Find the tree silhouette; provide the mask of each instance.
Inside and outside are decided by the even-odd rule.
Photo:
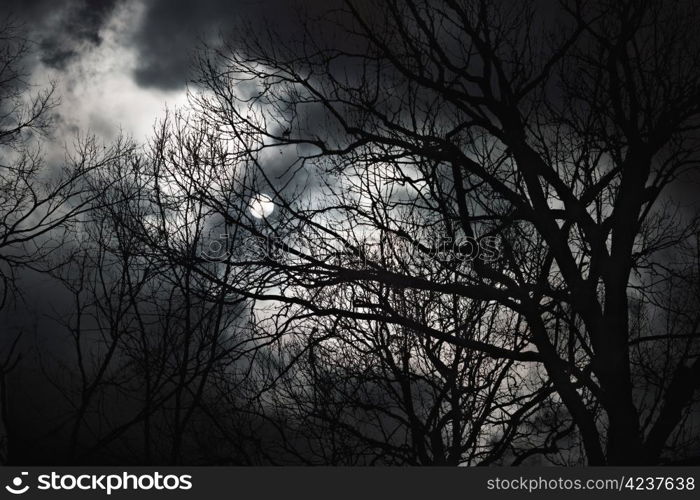
[[[44,359],[43,367],[68,408],[43,436],[65,444],[64,462],[250,464],[551,464],[628,465],[698,462],[697,404],[700,385],[700,253],[697,203],[683,200],[683,188],[697,182],[700,116],[700,50],[697,9],[687,0],[562,0],[541,5],[512,1],[413,0],[376,2],[347,0],[318,19],[304,18],[297,40],[249,25],[221,46],[200,51],[188,108],[166,115],[142,151],[122,139],[109,149],[84,139],[64,170],[42,178],[42,157],[29,147],[30,132],[42,130],[53,102],[51,88],[22,107],[26,87],[16,67],[26,46],[10,31],[0,82],[0,148],[11,152],[2,159],[0,214],[0,263],[6,296],[17,268],[48,270],[63,283],[74,304],[55,318],[71,340],[72,356],[64,360]],[[17,364],[17,340],[0,359],[2,418],[8,436],[15,416],[7,404],[6,374]]]
[[[54,258],[65,241],[66,231],[91,205],[94,199],[86,185],[86,175],[127,153],[133,146],[121,138],[108,148],[101,145],[92,137],[83,137],[78,140],[75,149],[68,154],[64,165],[48,168],[38,144],[40,136],[51,133],[52,126],[52,110],[57,104],[54,83],[33,94],[24,66],[33,44],[22,36],[22,28],[10,16],[0,23],[0,310],[21,298],[22,289],[17,282],[17,274],[29,269],[42,272],[49,271],[57,266],[58,260]],[[15,337],[3,344],[4,351],[0,365],[0,400],[2,420],[5,434],[3,438],[3,461],[12,460],[18,450],[14,438],[14,431],[20,417],[9,408],[11,390],[7,377],[21,357],[20,338],[23,332],[19,331]]]
[[[693,208],[673,212],[673,186],[686,181],[697,162],[698,92],[696,14],[689,2],[565,1],[558,4],[556,21],[522,3],[445,2],[387,2],[379,5],[349,2],[329,15],[332,25],[344,27],[344,39],[318,36],[310,25],[297,44],[281,44],[274,35],[244,34],[226,49],[209,51],[199,60],[204,91],[193,97],[202,119],[240,146],[234,154],[256,175],[237,189],[243,199],[256,190],[273,194],[279,214],[256,226],[220,207],[216,194],[202,186],[202,198],[233,224],[276,242],[293,234],[305,235],[306,247],[284,248],[290,259],[263,258],[234,264],[259,269],[266,281],[253,289],[229,284],[210,274],[209,279],[252,299],[274,300],[300,307],[297,314],[349,318],[397,326],[496,358],[521,361],[543,369],[576,428],[588,464],[638,464],[681,459],[669,448],[694,401],[700,378],[696,328],[697,294],[687,302],[685,326],[645,319],[643,326],[631,325],[632,302],[656,309],[658,301],[649,299],[660,283],[684,276],[671,255],[694,254],[697,213]],[[386,288],[494,303],[523,318],[524,331],[487,341],[459,336],[461,329],[441,330],[433,320],[415,322],[400,311],[380,307]],[[420,239],[424,227],[439,227],[451,242],[495,236],[502,246],[498,260],[474,259],[466,266],[439,260],[443,273],[426,276],[414,267],[387,266],[363,253],[364,241],[391,247],[392,237],[406,239],[418,253],[434,254]],[[366,292],[371,309],[320,303],[314,297],[341,285]],[[363,259],[335,259],[338,243]],[[274,171],[271,158],[279,152],[287,169]],[[526,347],[514,340],[524,336]]]

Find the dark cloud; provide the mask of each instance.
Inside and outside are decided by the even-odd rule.
[[[231,1],[213,0],[201,0],[197,2],[186,0],[157,0],[149,3],[140,29],[134,40],[140,54],[140,62],[134,76],[140,86],[152,86],[170,90],[183,86],[186,82],[194,51],[204,42],[216,44],[222,34],[229,34],[245,23],[265,29],[269,27],[285,36],[292,36],[302,28],[297,20],[299,11],[315,13],[326,9],[329,3],[317,0],[300,2],[277,0],[254,1],[244,0]]]
[[[86,42],[92,44],[97,45],[101,42],[100,31],[104,23],[108,19],[118,0],[84,0],[75,2],[65,9],[57,23],[57,30],[51,35],[47,36],[41,40],[42,58],[44,63],[50,66],[61,67],[76,55],[81,44]]]
[[[38,44],[40,58],[44,64],[56,68],[62,68],[77,55],[81,46],[86,43],[96,45],[101,42],[100,30],[118,2],[123,0],[65,0],[61,1],[41,0],[5,0],[3,10],[14,17],[26,27],[28,37]]]
[[[294,38],[301,33],[300,17],[314,19],[330,7],[339,4],[338,0],[201,0],[185,0],[4,0],[0,12],[11,13],[26,26],[29,38],[37,42],[39,59],[50,67],[62,69],[79,55],[86,45],[100,45],[101,41],[100,32],[118,4],[139,3],[143,8],[143,17],[133,19],[136,31],[132,39],[124,42],[137,51],[138,65],[133,74],[136,83],[142,87],[169,90],[183,88],[187,82],[193,54],[204,42],[215,45],[222,35],[234,35],[243,24],[249,24],[253,29],[263,31],[269,28],[285,37]]]
[[[225,25],[238,18],[241,7],[241,2],[232,1],[204,0],[196,2],[185,0],[157,0],[150,3],[144,15],[141,26],[134,40],[139,52],[139,65],[134,75],[138,84],[147,87],[151,86],[167,89],[178,88],[186,83],[192,53],[199,41],[209,38],[218,25]]]

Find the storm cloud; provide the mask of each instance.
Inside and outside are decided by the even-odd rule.
[[[222,38],[235,32],[247,22],[265,29],[270,28],[285,36],[292,37],[302,29],[298,20],[302,11],[309,18],[327,9],[329,3],[316,0],[302,3],[273,0],[259,2],[240,0],[225,2],[206,0],[195,2],[184,0],[9,0],[4,10],[24,25],[31,40],[35,42],[39,61],[45,66],[66,72],[72,63],[104,42],[112,17],[120,12],[118,7],[128,7],[133,16],[127,20],[132,29],[132,36],[124,40],[125,48],[134,50],[137,56],[137,64],[130,75],[139,86],[170,91],[183,88],[187,83],[193,53],[203,44],[216,45]]]

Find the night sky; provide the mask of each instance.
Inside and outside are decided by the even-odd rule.
[[[114,234],[132,231],[145,253],[138,256],[150,263],[168,261],[174,267],[159,271],[158,287],[154,285],[153,310],[162,314],[159,319],[179,318],[180,311],[167,309],[177,302],[174,299],[162,300],[169,286],[178,287],[180,266],[216,270],[214,274],[201,275],[211,288],[202,293],[204,304],[213,297],[221,300],[221,310],[231,315],[233,325],[251,336],[240,345],[255,344],[259,339],[254,336],[279,327],[279,337],[272,343],[280,351],[253,362],[242,356],[217,372],[226,383],[239,368],[268,370],[287,349],[287,325],[284,311],[272,328],[266,322],[270,317],[255,318],[256,306],[289,300],[289,304],[300,304],[298,330],[289,334],[313,340],[320,329],[327,328],[332,343],[345,335],[370,336],[372,341],[386,337],[386,345],[368,348],[368,353],[382,352],[393,363],[392,342],[399,337],[417,342],[439,339],[440,348],[448,344],[466,358],[453,366],[470,368],[472,351],[488,361],[512,361],[502,372],[513,376],[512,381],[504,376],[494,383],[497,389],[502,383],[508,386],[503,395],[514,398],[502,407],[510,410],[522,403],[518,391],[530,388],[525,382],[537,379],[532,397],[534,411],[511,419],[507,411],[496,411],[494,430],[498,425],[519,427],[517,438],[527,441],[519,458],[515,446],[509,451],[496,450],[494,461],[515,459],[513,463],[529,460],[528,446],[532,446],[535,454],[560,453],[556,445],[561,440],[574,451],[563,451],[561,461],[554,464],[583,463],[584,455],[575,430],[584,422],[591,431],[597,448],[597,431],[615,441],[604,433],[605,417],[601,417],[603,410],[615,413],[618,403],[606,393],[610,387],[629,396],[630,403],[618,413],[624,417],[615,422],[626,422],[625,417],[637,417],[631,409],[633,397],[640,399],[641,413],[655,414],[646,403],[665,400],[662,396],[669,387],[677,387],[688,402],[688,451],[679,452],[679,457],[698,461],[698,386],[684,387],[680,374],[693,370],[700,374],[700,361],[694,362],[692,369],[688,360],[697,358],[690,347],[697,348],[697,324],[700,323],[696,302],[700,294],[692,294],[697,285],[694,264],[687,257],[698,249],[697,228],[700,227],[698,184],[700,184],[700,170],[698,168],[698,120],[700,109],[693,100],[700,94],[697,75],[686,61],[697,61],[697,33],[688,34],[687,44],[673,40],[673,29],[667,35],[672,42],[681,44],[680,57],[664,57],[662,38],[648,35],[646,25],[633,26],[636,21],[626,18],[622,8],[618,13],[615,2],[591,0],[591,12],[565,12],[567,3],[544,0],[531,3],[533,18],[509,19],[513,12],[526,12],[525,4],[514,0],[503,0],[494,7],[481,2],[468,3],[468,9],[485,13],[478,23],[492,23],[499,32],[490,39],[491,33],[484,27],[486,42],[478,40],[480,26],[464,28],[472,21],[453,19],[448,14],[455,5],[446,0],[441,11],[430,1],[417,3],[421,6],[410,12],[378,2],[361,0],[341,12],[341,0],[4,0],[0,6],[0,18],[17,28],[23,39],[29,40],[29,50],[20,62],[23,78],[20,84],[27,84],[26,98],[54,86],[56,106],[50,110],[51,126],[40,133],[31,128],[21,137],[26,140],[27,151],[35,151],[44,164],[41,180],[49,185],[53,176],[66,171],[86,137],[95,136],[98,144],[96,156],[109,151],[114,143],[127,145],[123,156],[116,154],[94,170],[113,174],[102,194],[99,182],[104,178],[86,176],[86,183],[97,179],[85,192],[97,193],[92,201],[109,200],[102,206],[84,210],[85,219],[69,220],[38,236],[37,241],[48,241],[62,230],[73,236],[77,225],[92,228],[96,221],[109,225]],[[72,268],[73,258],[90,246],[82,247],[79,239],[68,240],[33,269],[31,265],[15,266],[16,287],[7,304],[0,306],[0,356],[10,348],[15,338],[20,338],[21,363],[6,373],[10,389],[7,398],[16,422],[13,432],[21,445],[12,460],[33,465],[53,460],[68,462],[81,455],[75,451],[80,447],[80,431],[89,437],[110,434],[99,426],[129,419],[132,414],[141,415],[139,396],[121,394],[107,382],[101,400],[93,404],[90,400],[86,415],[80,414],[73,436],[73,449],[64,449],[67,427],[80,391],[61,393],[61,387],[78,387],[70,384],[82,376],[82,390],[88,394],[85,373],[77,373],[75,358],[83,358],[79,339],[74,345],[70,335],[70,325],[75,318],[74,300],[82,290],[73,297],[65,285],[70,279],[83,274]],[[388,235],[418,237],[423,230],[434,236],[443,224],[471,235],[516,234],[508,243],[511,254],[502,254],[502,268],[480,262],[464,274],[452,274],[450,264],[435,259],[435,265],[450,272],[412,276],[411,271],[396,271],[387,262],[381,272],[356,271],[353,264],[327,272],[324,260],[308,259],[319,266],[318,277],[301,266],[297,277],[296,268],[262,259],[252,264],[243,259],[231,266],[239,267],[246,279],[231,287],[224,281],[217,281],[223,264],[206,260],[183,244],[183,254],[170,254],[167,226],[139,224],[151,216],[156,221],[166,211],[162,197],[169,188],[174,201],[167,207],[187,211],[190,203],[206,206],[199,212],[203,227],[210,228],[220,225],[254,235],[307,229],[312,236],[317,226],[317,214],[322,214],[319,234],[377,234],[383,245]],[[265,456],[267,448],[257,458],[244,457],[247,447],[235,447],[216,455],[221,440],[215,432],[202,436],[194,426],[180,448],[180,393],[191,390],[192,381],[185,383],[190,355],[190,333],[201,326],[203,338],[213,331],[212,354],[219,346],[219,335],[227,342],[236,336],[220,324],[202,322],[192,329],[188,309],[187,322],[157,324],[154,330],[165,340],[158,346],[164,366],[178,366],[171,375],[179,385],[175,426],[170,428],[170,394],[160,402],[161,417],[153,417],[162,435],[175,436],[171,456],[144,422],[144,452],[134,451],[133,463],[197,463],[196,457],[185,456],[196,449],[214,450],[201,463],[275,463],[275,457]],[[191,407],[203,410],[198,424],[219,418],[233,429],[232,436],[245,427],[249,434],[245,438],[256,445],[283,428],[288,416],[281,410],[277,430],[266,419],[266,403],[247,414],[249,407],[238,407],[235,390],[205,378],[196,396],[192,396],[198,402]],[[633,344],[649,341],[643,335],[663,329],[667,317],[657,311],[668,312],[678,307],[679,329],[691,324],[690,333],[669,334],[669,343],[658,350],[666,354],[668,363],[656,359],[654,348],[639,347],[639,370],[648,386],[616,384],[614,369],[625,366],[630,360],[623,356],[619,358],[600,356],[610,351],[628,353]],[[639,73],[616,74],[616,51],[624,52],[606,38],[617,29],[624,33],[629,26],[635,41],[634,29],[639,29],[639,58],[630,56],[633,65],[639,63]],[[682,159],[675,164],[672,176],[663,177],[663,188],[657,200],[655,185],[647,185],[644,177],[637,185],[634,159],[648,160],[648,172],[663,172],[664,164],[657,159],[677,147],[687,156],[687,168]],[[85,454],[97,464],[113,464],[130,453],[133,437],[142,431],[127,426],[126,437],[113,449],[109,440],[103,448],[100,440],[94,451],[88,446]],[[125,362],[125,377],[142,375],[140,361],[151,356],[148,328],[139,323],[143,352],[129,342],[128,349],[114,357]],[[652,257],[635,268],[628,278],[616,276],[616,261],[632,267],[641,238],[658,239],[658,249],[651,250]],[[385,313],[382,303],[366,302],[366,309],[376,309],[372,314],[356,312],[354,292],[376,295],[384,301],[383,294],[397,301],[401,313]],[[688,306],[679,305],[670,293],[665,297],[660,290],[662,280],[652,282],[658,269],[668,271],[668,282],[692,283],[679,286],[681,295],[688,293]],[[647,129],[643,127],[658,120],[660,129],[649,128],[664,138],[662,127],[667,122],[680,128],[663,140],[658,152],[644,142],[652,144],[656,138],[645,136]],[[496,305],[493,317],[503,321],[493,321],[488,328],[503,328],[485,341],[469,344],[475,338],[478,340],[489,307]],[[401,303],[411,292],[435,292],[436,296],[416,294],[417,311],[424,308],[424,318],[402,322],[395,318],[410,317],[414,305]],[[299,360],[308,354],[308,364],[302,366],[312,374],[315,382],[327,380],[317,377],[316,345],[310,340]],[[428,342],[422,348],[432,375],[443,377],[441,354],[434,355]],[[536,439],[528,441],[540,422],[552,420],[542,437],[551,433],[554,445],[535,447]],[[190,153],[190,135],[178,135],[181,131],[191,132],[210,148],[203,156],[198,149],[191,157],[177,158],[177,151]],[[646,92],[621,97],[615,82],[639,79]],[[109,335],[99,336],[84,351],[99,360],[110,340]],[[102,208],[113,208],[107,195],[117,192],[120,198],[113,204],[129,213],[122,218],[120,213],[98,221]],[[632,199],[644,206],[658,205],[640,218],[658,216],[647,225],[637,224]],[[366,381],[371,404],[376,404],[381,415],[383,394],[371,377]],[[563,425],[566,415],[580,400],[581,410],[567,430],[558,435],[556,426]],[[665,29],[682,16],[677,11],[659,9],[661,26]],[[413,383],[411,342],[405,342],[405,374],[409,385]],[[485,427],[476,447],[488,448],[500,433]],[[242,46],[239,53],[236,45],[249,34],[254,45],[259,39],[262,57]],[[206,413],[199,404],[202,397],[221,403],[220,414]],[[85,330],[93,333],[111,330],[99,324],[99,314],[85,321]],[[463,320],[464,304],[485,303],[483,312]],[[346,376],[342,370],[330,374],[343,383],[369,374],[376,366],[367,367],[367,372]],[[134,182],[129,187],[143,197],[130,205],[138,196],[120,196],[123,178]],[[596,8],[623,18],[619,26],[596,16]],[[286,287],[310,291],[303,299],[283,297]],[[211,187],[217,184],[204,174],[230,175],[219,192]],[[264,292],[252,292],[259,285],[256,274],[246,272],[259,266],[270,273],[261,275],[271,279],[259,279]],[[631,233],[628,246],[614,247],[612,235]],[[446,297],[459,299],[454,302],[454,317],[446,313],[439,301]],[[634,453],[620,454],[606,464],[634,463]],[[169,345],[171,331],[177,331],[171,338],[186,338],[187,349],[183,355],[175,344]],[[161,180],[161,165],[171,161],[178,173]],[[641,19],[650,16],[649,27],[658,21],[646,11],[644,2],[629,2],[634,8],[641,8]],[[400,442],[404,431],[407,443],[417,427],[412,422],[396,434]],[[662,229],[672,232],[687,227],[673,242],[667,244]],[[638,331],[626,324],[635,306],[640,324]],[[318,290],[329,293],[324,307],[314,308]],[[603,340],[590,347],[584,338],[591,330]],[[222,82],[233,95],[227,102],[215,85]],[[620,325],[619,331],[630,336],[619,341],[606,343]],[[358,363],[340,367],[359,370],[360,361],[365,359],[361,349],[356,352]],[[449,432],[438,429],[430,437],[438,444]],[[164,124],[162,150],[156,151],[159,125]],[[333,286],[348,285],[353,293],[345,298]],[[480,376],[491,377],[497,370],[475,367]],[[635,108],[638,100],[649,105],[648,116]],[[398,177],[391,177],[392,167],[409,165]],[[189,308],[200,305],[196,300],[192,303],[188,281],[185,287]],[[310,401],[325,391],[312,383]],[[206,349],[202,347],[191,357],[211,369],[213,361],[208,365],[198,358]],[[327,437],[325,428],[309,426],[321,439]],[[427,385],[418,389],[415,398],[421,400],[429,391]],[[406,406],[412,408],[414,396],[408,390],[404,396]],[[120,284],[128,277],[131,269],[111,280]],[[460,386],[456,376],[449,375],[456,388],[469,389],[466,383]],[[632,223],[618,227],[618,217],[629,217]],[[617,303],[609,299],[608,290],[620,292]],[[612,61],[608,66],[597,59],[602,52]],[[467,421],[471,410],[453,410]],[[59,272],[73,273],[63,282],[55,277]],[[254,105],[258,106],[263,125],[257,125]],[[284,71],[295,64],[304,69],[289,74]],[[125,310],[136,310],[137,299],[132,298]],[[643,304],[656,311],[643,318]],[[387,326],[387,332],[378,328],[376,333],[365,325]],[[382,379],[393,392],[394,378]],[[386,27],[386,33],[373,34],[372,28]],[[143,374],[156,369],[144,362]],[[651,91],[646,88],[647,82],[660,82]],[[289,463],[304,463],[292,453]],[[409,193],[404,201],[392,191]],[[230,422],[228,411],[241,410]],[[301,444],[303,452],[309,452],[314,445]],[[628,200],[627,186],[632,181],[633,193]],[[453,454],[454,464],[461,464],[461,455]],[[301,418],[300,430],[305,432],[308,423]],[[624,114],[627,106],[633,109],[630,119]],[[666,398],[674,412],[673,394]],[[376,419],[383,430],[385,415]],[[401,221],[405,204],[408,208],[406,220]],[[436,399],[436,415],[441,412],[439,398]],[[185,195],[180,198],[173,195],[180,188]],[[340,318],[337,323],[325,323],[328,318]],[[219,295],[210,290],[221,290],[232,293]],[[615,259],[630,253],[629,261]],[[475,328],[471,333],[464,333],[466,325]],[[628,296],[639,302],[628,306]],[[429,27],[420,18],[437,23]],[[265,377],[253,381],[265,386]],[[102,249],[109,246],[95,237]],[[181,358],[186,360],[181,371],[178,364]],[[306,79],[300,74],[312,67]],[[72,264],[61,267],[60,258]],[[121,376],[121,366],[115,369],[116,377]],[[132,257],[131,249],[123,250],[127,257]],[[658,293],[664,304],[654,302]],[[346,344],[357,349],[361,342]],[[685,0],[673,4],[688,7]],[[0,208],[6,208],[7,198],[3,199]],[[602,457],[589,463],[602,464]],[[309,47],[319,51],[309,56]],[[111,300],[110,290],[101,290]],[[442,322],[434,329],[432,325],[439,319]],[[258,96],[248,89],[260,89]],[[676,346],[670,339],[682,339]],[[165,140],[170,138],[181,150]],[[633,206],[627,211],[623,201]],[[468,340],[456,335],[472,335]],[[642,433],[629,440],[633,444]],[[142,213],[140,204],[149,205]],[[292,386],[296,375],[289,375]],[[256,388],[245,387],[256,395]],[[565,337],[571,341],[563,348]],[[255,63],[247,67],[251,56]],[[688,151],[682,150],[687,139]],[[538,464],[539,457],[528,463]],[[413,42],[426,44],[417,48]],[[281,52],[293,62],[286,62]],[[518,255],[509,263],[507,257]],[[489,292],[472,292],[484,288]],[[569,176],[568,168],[577,173]],[[601,273],[595,280],[588,277]],[[664,66],[665,59],[670,60],[668,67]],[[534,396],[540,390],[541,400]],[[143,408],[150,409],[151,400]],[[98,214],[92,221],[89,214]],[[490,406],[495,400],[487,397]],[[169,383],[163,384],[165,394]],[[506,432],[500,437],[510,439]],[[309,421],[316,417],[313,410]],[[645,50],[657,50],[647,55]],[[185,228],[191,223],[185,218]],[[343,228],[343,222],[348,222],[348,228]],[[0,266],[5,264],[0,254]],[[134,275],[142,270],[137,266]]]
[[[2,4],[3,14],[12,16],[22,24],[28,38],[34,42],[34,50],[26,64],[32,84],[41,85],[53,80],[58,83],[60,127],[55,133],[56,142],[61,143],[77,131],[95,133],[107,140],[112,139],[120,130],[140,141],[148,135],[154,122],[166,107],[175,108],[186,103],[187,84],[192,82],[191,64],[194,53],[205,44],[215,47],[225,38],[247,23],[265,30],[269,27],[284,36],[295,37],[300,33],[299,19],[304,16],[311,18],[329,6],[329,2],[288,2],[280,0],[257,2],[242,0],[228,1],[206,0],[195,2],[183,0],[114,0],[110,1],[48,0],[9,0]]]

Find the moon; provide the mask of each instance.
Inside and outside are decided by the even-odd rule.
[[[275,204],[269,196],[265,194],[258,194],[251,200],[249,208],[251,214],[254,218],[261,219],[268,217],[275,209]]]

